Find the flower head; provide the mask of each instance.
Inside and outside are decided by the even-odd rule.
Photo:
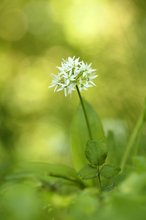
[[[64,90],[65,97],[66,96],[76,89],[76,87],[77,85],[80,91],[85,90],[86,90],[90,87],[95,86],[95,83],[92,81],[98,76],[94,73],[96,73],[96,70],[91,68],[91,64],[84,63],[83,61],[80,61],[80,58],[76,58],[74,57],[72,58],[70,57],[66,60],[63,59],[63,60],[60,67],[57,67],[59,71],[58,75],[54,75],[53,73],[53,79],[50,87],[55,87],[54,91],[60,92],[58,91]]]

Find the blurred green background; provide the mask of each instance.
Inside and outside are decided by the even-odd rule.
[[[96,80],[97,86],[83,93],[83,95],[93,106],[101,117],[106,129],[112,128],[121,132],[120,125],[126,122],[126,126],[130,131],[141,111],[146,91],[146,64],[145,60],[146,50],[146,1],[142,0],[45,0],[1,0],[0,3],[0,159],[2,166],[1,172],[4,173],[17,161],[38,160],[71,164],[70,148],[69,141],[69,130],[72,118],[79,101],[76,93],[68,97],[64,97],[63,93],[54,93],[53,89],[48,89],[52,79],[50,74],[57,73],[56,66],[59,66],[62,59],[71,56],[81,57],[81,59],[92,64],[93,68],[96,68],[99,76]]]

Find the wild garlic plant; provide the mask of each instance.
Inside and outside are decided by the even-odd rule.
[[[32,162],[25,164],[20,164],[14,173],[6,178],[10,180],[14,181],[26,178],[32,178],[39,182],[43,188],[53,192],[62,193],[62,187],[66,187],[64,193],[68,192],[73,194],[88,187],[87,191],[90,190],[100,197],[103,191],[108,191],[119,185],[124,179],[130,164],[134,168],[133,157],[139,149],[139,145],[138,142],[142,134],[146,119],[146,101],[144,107],[144,108],[136,124],[134,129],[126,143],[123,146],[123,154],[120,148],[120,157],[119,154],[119,149],[118,142],[115,142],[115,135],[113,131],[109,131],[105,136],[105,134],[100,118],[88,102],[81,96],[81,92],[95,85],[94,80],[97,76],[95,69],[92,69],[91,64],[85,63],[78,58],[69,58],[66,60],[62,60],[61,67],[57,67],[59,71],[58,75],[53,75],[53,79],[51,85],[48,87],[54,87],[55,92],[63,91],[66,96],[76,90],[80,100],[80,104],[72,120],[70,136],[72,151],[72,157],[73,167],[62,164],[53,164],[41,162]],[[136,164],[141,167],[141,162],[145,161],[145,158],[140,156],[136,160],[140,161]],[[145,169],[145,162],[144,164],[144,171]]]
[[[119,168],[110,165],[105,163],[107,157],[107,153],[106,144],[105,138],[101,123],[99,119],[94,111],[90,105],[82,98],[81,93],[82,91],[87,89],[95,85],[94,80],[98,76],[95,69],[92,69],[91,64],[88,64],[78,58],[74,57],[72,58],[70,57],[66,60],[63,59],[60,67],[57,67],[59,71],[57,75],[53,75],[53,79],[51,85],[48,87],[50,88],[54,87],[54,91],[57,92],[64,91],[64,95],[66,96],[70,94],[76,90],[79,97],[82,110],[86,124],[86,127],[88,132],[88,136],[87,141],[86,139],[86,133],[81,139],[85,139],[86,141],[85,146],[81,147],[80,143],[75,143],[73,151],[75,151],[74,158],[75,156],[75,160],[79,160],[79,165],[77,168],[78,172],[78,176],[83,180],[93,179],[94,178],[98,178],[98,184],[100,191],[102,188],[101,175],[106,178],[111,178],[119,173]],[[78,137],[74,139],[80,139],[80,133],[82,132],[82,128],[79,130]],[[80,124],[84,123],[82,120]],[[75,126],[78,127],[77,123]],[[84,142],[82,141],[81,145]]]

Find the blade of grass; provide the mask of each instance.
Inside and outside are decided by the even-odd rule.
[[[122,173],[124,169],[130,154],[135,142],[136,142],[137,139],[142,129],[143,125],[146,120],[146,98],[145,101],[144,109],[141,114],[138,120],[132,133],[129,139],[126,149],[121,162],[121,171]]]

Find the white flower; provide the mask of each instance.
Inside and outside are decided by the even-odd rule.
[[[84,63],[83,61],[80,61],[80,58],[76,58],[74,57],[72,58],[70,57],[66,60],[63,59],[63,60],[61,64],[61,67],[57,67],[59,71],[58,75],[54,75],[53,73],[53,79],[51,85],[48,87],[55,87],[54,91],[60,92],[58,91],[64,90],[65,97],[66,96],[72,93],[76,88],[77,85],[80,91],[85,90],[93,86],[95,86],[95,83],[92,81],[98,76],[94,73],[96,73],[96,70],[91,68],[91,64]]]

